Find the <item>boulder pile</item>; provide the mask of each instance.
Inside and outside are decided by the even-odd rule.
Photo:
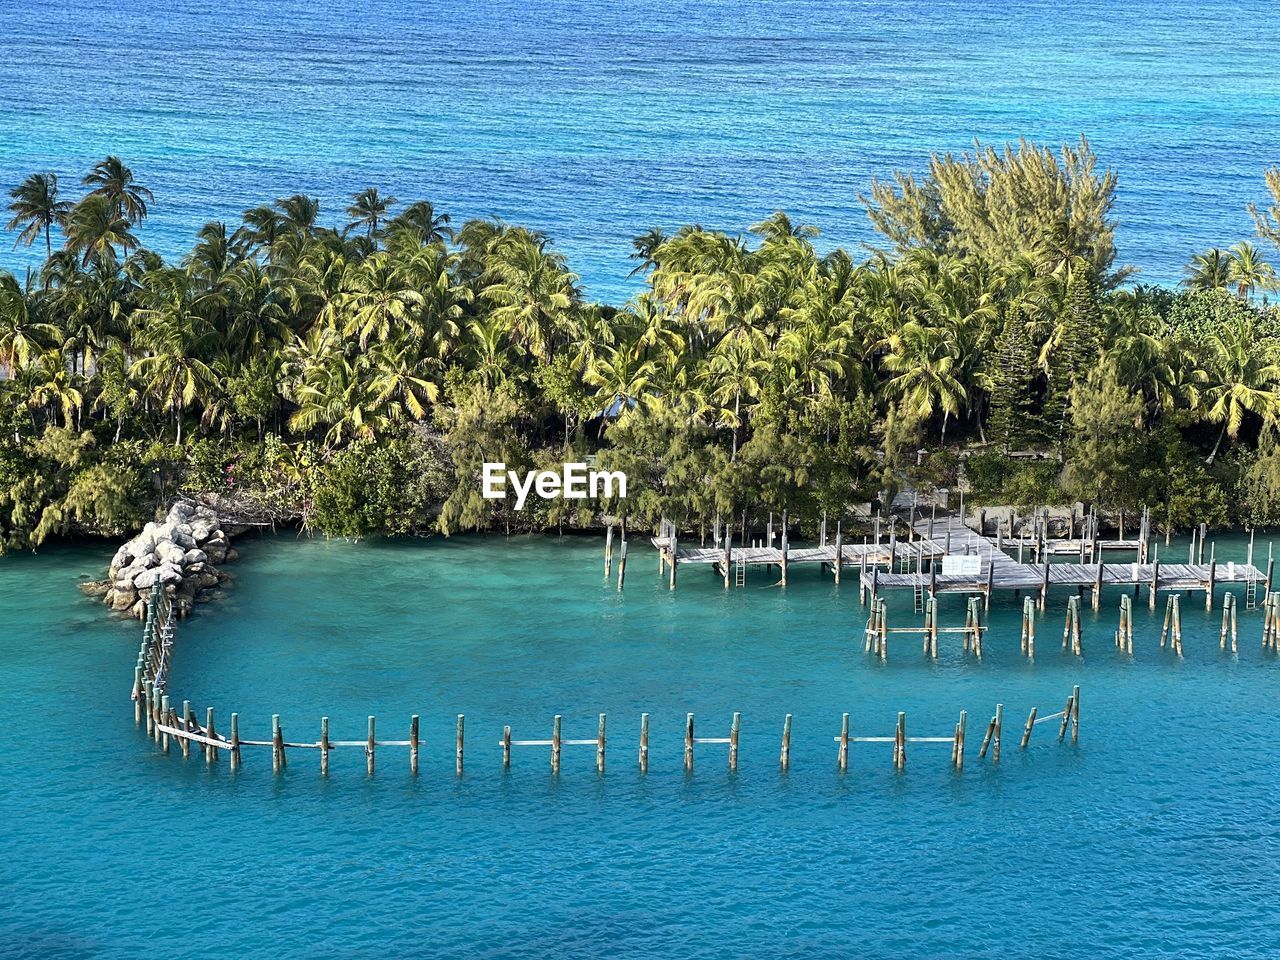
[[[145,600],[156,583],[161,584],[167,596],[174,600],[180,615],[188,615],[195,602],[209,598],[209,592],[230,577],[217,569],[218,565],[238,559],[238,553],[231,545],[215,511],[208,507],[179,502],[173,505],[163,521],[147,523],[141,533],[121,546],[111,561],[104,602],[113,610],[131,613],[137,620],[145,616]]]

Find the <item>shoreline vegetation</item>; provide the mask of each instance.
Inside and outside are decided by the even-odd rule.
[[[1263,251],[1280,247],[1280,167],[1263,173],[1266,198],[1251,209],[1258,237],[1193,255],[1181,290],[1142,285],[1116,252],[1111,210],[1118,184],[1083,140],[1054,150],[1026,142],[931,158],[926,174],[873,182],[860,200],[880,237],[880,250],[816,252],[816,229],[777,211],[736,236],[694,225],[637,236],[633,256],[645,289],[624,305],[589,303],[549,236],[491,219],[456,224],[427,202],[404,203],[367,188],[334,218],[303,193],[246,211],[241,224],[205,223],[188,254],[173,264],[142,245],[141,229],[156,198],[118,157],[107,157],[68,192],[54,173],[36,173],[11,189],[7,229],[47,254],[43,266],[22,278],[0,272],[0,550],[35,548],[51,537],[122,534],[139,528],[180,495],[215,499],[231,522],[298,523],[306,530],[342,537],[588,527],[607,514],[645,528],[665,517],[694,530],[748,511],[788,511],[803,530],[894,490],[965,486],[971,504],[1087,504],[1105,511],[1152,509],[1156,530],[1280,523],[1280,312],[1268,302],[1277,278]],[[531,500],[523,511],[481,495],[481,464],[501,461],[514,470],[557,470],[569,460],[627,473],[628,499]]]

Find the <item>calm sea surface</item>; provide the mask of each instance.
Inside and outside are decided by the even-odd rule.
[[[1246,238],[1253,230],[1243,205],[1263,196],[1262,169],[1280,161],[1280,88],[1274,69],[1280,5],[1226,0],[1019,0],[792,0],[747,4],[731,0],[657,0],[531,4],[509,0],[374,0],[356,5],[276,0],[213,3],[184,0],[0,0],[0,181],[6,188],[34,170],[53,169],[70,185],[108,151],[123,155],[158,198],[142,239],[171,256],[184,251],[205,218],[235,219],[245,207],[302,190],[321,197],[324,222],[340,221],[350,193],[372,184],[403,199],[429,198],[456,217],[498,216],[550,232],[596,298],[626,298],[630,238],[649,228],[692,223],[738,231],[779,207],[824,228],[823,245],[854,245],[872,238],[857,196],[874,176],[924,168],[929,153],[1026,135],[1051,144],[1088,134],[1102,158],[1120,172],[1119,242],[1123,259],[1142,267],[1144,279],[1173,282],[1193,251]],[[21,271],[31,258],[0,238],[0,267]]]
[[[172,685],[199,710],[240,711],[242,736],[264,739],[277,712],[289,739],[315,741],[324,714],[336,739],[360,739],[371,712],[384,739],[405,738],[411,713],[422,715],[423,771],[411,778],[404,749],[383,748],[372,780],[359,750],[337,751],[331,778],[321,781],[315,752],[293,750],[284,776],[272,777],[268,752],[246,749],[242,772],[162,753],[134,727],[128,692],[139,632],[78,592],[77,579],[100,574],[109,550],[68,547],[0,562],[0,957],[233,956],[248,958],[447,956],[593,958],[807,958],[1273,956],[1280,942],[1279,661],[1260,652],[1260,614],[1242,609],[1239,657],[1218,650],[1218,614],[1187,598],[1184,661],[1158,649],[1158,620],[1139,602],[1134,657],[1117,655],[1111,641],[1120,593],[1108,590],[1101,615],[1086,611],[1083,661],[1059,651],[1066,592],[1053,593],[1033,666],[1018,655],[1016,601],[999,599],[982,663],[961,656],[958,637],[944,635],[937,664],[923,661],[915,638],[895,634],[885,665],[863,655],[856,588],[797,568],[785,593],[761,572],[727,594],[709,571],[688,567],[674,596],[658,580],[654,554],[635,546],[623,596],[602,581],[598,540],[484,539],[357,545],[280,537],[246,541],[231,595],[181,627]],[[962,776],[949,770],[946,745],[912,745],[905,773],[892,771],[888,744],[854,746],[848,775],[838,775],[833,737],[846,710],[858,735],[889,735],[902,708],[911,735],[948,735],[961,707],[970,711],[969,759]],[[565,715],[565,737],[593,737],[599,711],[609,714],[608,771],[597,777],[592,747],[566,747],[561,775],[551,777],[545,747],[518,748],[506,774],[497,740],[505,723],[517,739],[548,737],[553,713]],[[1058,711],[1074,683],[1083,686],[1081,743],[1057,743],[1055,722],[1041,726],[1026,753],[1016,743],[1029,708]],[[700,746],[692,777],[680,770],[684,713],[695,712],[700,736],[725,736],[733,710],[742,711],[741,770],[729,774],[723,746]],[[977,761],[977,741],[997,701],[1006,705],[1001,765]],[[634,760],[640,712],[652,714],[650,774],[639,776]],[[778,739],[785,713],[795,714],[792,772],[777,771]],[[452,774],[455,714],[467,714],[467,773]],[[962,622],[962,598],[944,598],[944,624]],[[892,603],[893,624],[912,622],[909,597]],[[1220,560],[1243,555],[1219,542]]]

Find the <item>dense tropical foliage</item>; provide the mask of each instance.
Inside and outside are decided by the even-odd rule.
[[[1158,504],[1166,526],[1205,518],[1274,523],[1280,516],[1280,314],[1266,303],[1276,275],[1253,242],[1195,255],[1182,291],[1128,284],[1133,269],[1117,265],[1111,211],[1117,182],[1082,141],[1057,153],[1028,143],[933,159],[926,175],[874,183],[863,201],[886,246],[863,257],[815,248],[816,229],[776,212],[737,236],[691,226],[637,237],[634,256],[644,289],[623,306],[592,303],[548,236],[494,220],[456,224],[426,201],[404,204],[371,188],[355,194],[340,223],[325,226],[317,200],[301,194],[246,211],[240,224],[206,223],[183,259],[168,263],[139,241],[154,197],[115,156],[93,167],[71,199],[54,173],[36,173],[11,191],[9,231],[48,256],[27,279],[0,273],[0,538],[7,547],[34,545],[54,534],[122,531],[176,490],[218,492],[337,536],[581,524],[605,508],[647,525],[663,514],[695,527],[746,510],[782,509],[810,520],[903,487],[953,484],[962,470],[976,499],[1027,504],[1082,499],[1110,508]],[[480,463],[500,460],[518,470],[590,457],[631,477],[626,503],[539,501],[521,514],[479,495]],[[1275,205],[1253,209],[1261,242],[1280,243],[1280,171],[1266,178]]]

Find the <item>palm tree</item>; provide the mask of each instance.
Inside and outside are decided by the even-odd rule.
[[[345,211],[352,220],[349,226],[353,228],[364,226],[367,230],[367,235],[372,241],[377,235],[380,221],[386,219],[389,210],[397,201],[395,197],[383,197],[376,188],[370,187],[353,195],[353,202]]]
[[[136,225],[148,216],[147,204],[154,201],[154,196],[149,189],[135,182],[133,172],[116,156],[112,155],[95,165],[83,179],[83,184],[92,188],[86,197],[103,197],[117,216],[126,220],[129,225]]]
[[[107,264],[114,264],[118,262],[117,246],[123,254],[138,247],[138,240],[130,230],[130,221],[124,217],[110,199],[100,194],[89,194],[71,209],[66,221],[67,248],[80,255],[82,264],[86,266],[92,261],[97,260]]]
[[[1231,265],[1230,256],[1220,249],[1214,248],[1193,256],[1191,261],[1184,269],[1185,278],[1182,285],[1194,290],[1215,290],[1226,289],[1231,278],[1230,273]]]
[[[507,325],[516,344],[524,348],[537,360],[548,361],[578,302],[577,276],[568,272],[563,255],[546,251],[546,241],[523,231],[511,231],[496,243],[487,260],[487,273],[493,283],[484,290],[484,296],[494,304],[492,315]]]
[[[0,272],[0,374],[0,378],[13,377],[18,370],[26,367],[45,350],[61,342],[62,332],[53,324],[42,322],[33,315],[31,300],[11,274]]]
[[[657,258],[658,252],[668,238],[660,228],[653,228],[648,231],[632,239],[633,252],[629,255],[630,259],[638,261],[638,265],[627,274],[629,278],[637,275],[647,273],[660,265]]]
[[[1262,258],[1261,254],[1253,244],[1247,241],[1242,241],[1231,248],[1228,269],[1228,280],[1236,284],[1237,294],[1242,300],[1247,300],[1255,289],[1274,289],[1276,276],[1274,268]]]
[[[1201,348],[1205,356],[1203,368],[1208,381],[1200,397],[1206,420],[1223,425],[1217,441],[1206,462],[1211,465],[1217,457],[1224,437],[1237,440],[1246,411],[1259,416],[1266,422],[1274,422],[1280,413],[1280,366],[1275,345],[1259,339],[1249,318],[1242,317],[1214,328]]]
[[[596,357],[583,376],[584,382],[596,388],[595,399],[600,405],[601,412],[606,417],[623,417],[640,402],[647,389],[654,370],[651,362],[640,359],[637,353],[628,347],[619,348],[609,347]]]
[[[453,231],[448,227],[451,217],[446,213],[437,214],[432,204],[427,201],[419,201],[411,204],[389,222],[389,228],[397,230],[411,230],[417,232],[422,244],[443,244],[453,238]]]
[[[761,355],[764,351],[763,336],[757,332],[722,340],[710,358],[706,369],[708,382],[711,386],[709,395],[726,413],[724,419],[732,431],[731,461],[736,460],[742,423],[742,399],[758,397],[761,391],[761,379],[770,367]],[[727,405],[732,402],[731,411]]]
[[[63,224],[71,204],[58,198],[58,176],[54,173],[37,173],[29,176],[19,185],[10,191],[12,201],[8,206],[14,215],[4,229],[20,231],[14,245],[21,243],[29,247],[42,232],[46,243],[46,258],[52,256],[51,234],[52,226]]]
[[[405,283],[397,267],[385,252],[379,252],[350,268],[340,296],[335,303],[335,316],[341,319],[341,330],[345,336],[358,335],[360,348],[365,349],[371,340],[382,342],[401,332],[408,331],[416,334],[421,332],[420,309],[424,303],[422,294]]]
[[[889,351],[881,360],[885,369],[898,374],[885,383],[885,392],[905,404],[907,412],[921,418],[930,418],[938,406],[943,412],[941,439],[944,444],[948,417],[958,414],[967,395],[965,387],[955,375],[958,356],[955,342],[945,329],[923,326],[915,321],[910,321],[884,342]]]

